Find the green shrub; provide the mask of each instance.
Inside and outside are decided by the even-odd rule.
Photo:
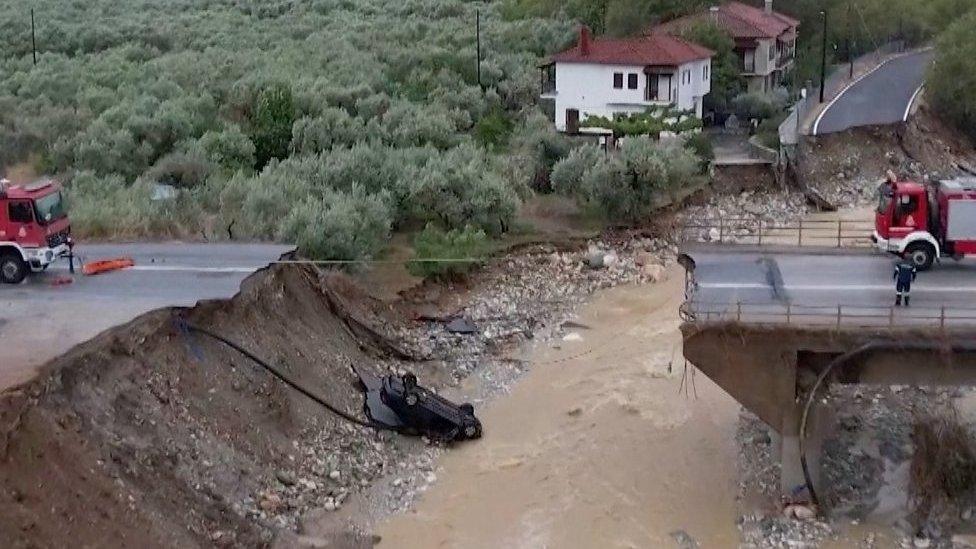
[[[542,112],[532,110],[525,118],[512,140],[512,149],[519,162],[525,164],[525,168],[531,178],[531,186],[535,191],[548,192],[552,190],[550,179],[550,175],[555,164],[569,153],[572,147],[568,138],[562,134],[556,132],[553,124]]]
[[[288,156],[288,148],[291,141],[292,129],[296,114],[292,92],[288,86],[279,83],[267,86],[258,94],[251,119],[252,128],[251,139],[255,146],[256,169],[261,169],[273,159],[281,159]]]
[[[511,187],[492,167],[491,163],[483,150],[472,145],[464,145],[429,158],[410,183],[410,192],[407,200],[413,219],[424,223],[435,222],[448,229],[458,229],[470,225],[494,235],[506,232],[516,212],[518,199]]]
[[[501,111],[495,111],[485,116],[481,117],[475,125],[474,134],[478,142],[490,150],[496,150],[506,145],[513,128],[511,121],[507,115]]]
[[[735,115],[744,120],[756,119],[763,120],[774,117],[782,111],[785,105],[775,96],[765,94],[757,92],[750,92],[736,96],[732,101],[732,107]]]
[[[490,250],[490,243],[484,231],[469,226],[445,232],[432,224],[428,224],[422,232],[417,235],[414,241],[415,259],[420,261],[411,262],[407,269],[416,276],[453,280],[461,279],[471,271],[481,265],[483,259]],[[445,261],[422,261],[424,260],[447,260]],[[471,259],[476,261],[466,261]]]
[[[192,151],[190,152],[174,152],[163,157],[151,168],[146,172],[146,177],[150,182],[169,185],[179,188],[191,188],[199,186],[205,182],[213,170],[213,164],[200,152]]]
[[[711,140],[709,136],[702,132],[688,134],[684,139],[685,147],[692,151],[696,156],[700,158],[700,164],[701,173],[707,173],[711,163],[715,158],[714,148]]]
[[[976,22],[976,9],[958,20],[948,28],[938,42],[937,59],[930,70],[926,92],[931,96],[933,105],[942,116],[976,140],[976,35],[972,32]]]
[[[321,260],[367,260],[375,257],[383,248],[389,235],[391,223],[390,211],[382,195],[369,195],[361,187],[355,186],[350,192],[328,191],[320,198],[308,198],[295,205],[284,219],[278,234],[279,239],[296,244],[300,253],[306,257]]]
[[[290,149],[297,154],[312,154],[328,151],[337,146],[351,146],[363,140],[365,133],[365,126],[361,119],[351,117],[344,109],[326,108],[318,118],[303,117],[294,124]]]
[[[597,145],[587,144],[572,150],[567,157],[557,162],[553,168],[551,178],[553,190],[560,194],[572,196],[579,192],[580,186],[586,171],[605,160],[606,153]]]
[[[243,169],[248,170],[252,169],[256,162],[255,157],[256,151],[255,146],[237,125],[229,125],[220,132],[211,131],[204,134],[199,141],[200,146],[210,160],[217,165],[232,171]]]
[[[680,139],[654,140],[648,137],[632,137],[625,141],[619,153],[605,158],[584,172],[576,196],[583,205],[598,209],[612,224],[627,224],[643,221],[662,203],[682,187],[693,184],[700,180],[699,174],[701,159],[684,146]]]

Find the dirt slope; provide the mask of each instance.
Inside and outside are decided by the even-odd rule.
[[[38,380],[0,396],[0,547],[53,546],[166,546],[261,545],[271,540],[272,528],[286,526],[300,513],[330,498],[341,498],[373,465],[347,461],[370,453],[335,451],[370,443],[370,434],[339,423],[314,404],[280,384],[240,356],[207,340],[181,334],[172,319],[178,314],[236,341],[246,342],[252,350],[348,410],[358,412],[361,402],[349,364],[375,364],[397,350],[367,328],[368,306],[351,313],[341,307],[340,284],[321,285],[316,272],[302,268],[279,268],[252,276],[233,301],[205,304],[188,311],[157,311],[104,334],[54,362]],[[290,486],[287,499],[264,493],[267,486],[280,482]]]

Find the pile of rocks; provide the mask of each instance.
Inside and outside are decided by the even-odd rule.
[[[664,279],[666,266],[676,257],[676,248],[662,239],[633,238],[616,242],[597,240],[588,243],[586,249],[574,251],[560,251],[548,246],[538,246],[507,257],[489,267],[481,274],[467,304],[455,314],[477,328],[473,333],[457,333],[445,322],[428,322],[419,328],[401,327],[396,335],[419,356],[446,361],[455,379],[461,379],[473,371],[485,360],[494,357],[498,349],[511,347],[527,340],[547,340],[558,335],[561,326],[590,295],[597,290],[627,283],[655,283]]]
[[[776,515],[751,514],[740,517],[738,525],[741,535],[742,543],[739,547],[760,549],[771,548],[810,548],[819,547],[821,542],[833,534],[833,530],[829,524],[815,519],[803,520]]]

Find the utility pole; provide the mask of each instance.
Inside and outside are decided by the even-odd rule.
[[[36,67],[37,64],[36,43],[35,27],[34,14],[34,10],[35,9],[31,8],[31,31],[32,49],[33,63]]]
[[[820,98],[820,103],[824,103],[825,99],[826,75],[827,47],[827,9],[820,11],[823,18],[822,56],[821,75]]]
[[[481,36],[480,13],[480,9],[476,11],[476,33],[477,75],[477,80],[479,87],[483,89],[481,71],[481,63],[482,59],[481,52]]]
[[[853,24],[852,25],[853,16],[853,0],[848,1],[847,31],[846,48],[850,63],[849,79],[853,80],[854,76],[854,62],[855,60],[852,48]]]

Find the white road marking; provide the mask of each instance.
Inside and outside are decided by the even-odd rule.
[[[122,272],[130,271],[145,272],[172,272],[195,273],[215,273],[238,274],[242,273],[246,274],[253,273],[262,268],[262,266],[246,267],[208,267],[186,266],[158,265],[135,265],[135,266],[119,270]],[[68,271],[68,266],[58,266],[49,268],[53,271],[60,271],[64,272]],[[76,272],[81,273],[81,265],[76,265]]]
[[[791,291],[833,291],[837,292],[852,291],[894,291],[894,282],[889,285],[811,285],[797,284],[793,285],[787,284],[780,288]],[[771,285],[759,283],[699,283],[697,287],[707,289],[772,289]],[[976,293],[976,283],[972,286],[960,286],[952,287],[948,286],[930,287],[924,287],[913,285],[912,292],[929,293],[960,293],[965,292]]]
[[[918,98],[924,87],[924,83],[919,86],[912,96],[908,104],[903,118],[903,122],[907,121],[910,114],[913,106]]]
[[[143,266],[137,265],[124,270],[152,272],[189,272],[212,273],[253,273],[262,267],[205,267],[149,265]]]

